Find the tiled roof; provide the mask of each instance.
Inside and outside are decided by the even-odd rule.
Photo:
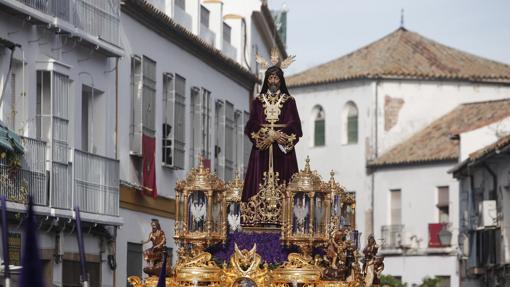
[[[469,159],[473,161],[481,158],[493,152],[495,152],[504,148],[507,146],[510,146],[510,135],[506,135],[495,142],[485,147],[474,152],[469,155]]]
[[[177,23],[170,17],[147,1],[143,0],[124,0],[122,7],[122,11],[127,12],[130,16],[134,16],[146,19],[142,23],[150,26],[158,32],[162,34],[167,34],[169,39],[197,56],[207,62],[215,68],[224,71],[232,77],[239,77],[243,78],[243,82],[252,84],[259,81],[257,76],[236,61],[227,56],[221,51],[212,46],[190,31]]]
[[[404,28],[400,28],[379,40],[349,54],[291,76],[287,80],[288,86],[293,87],[322,84],[355,79],[374,79],[379,78],[402,79],[435,79],[492,82],[510,82],[510,65],[505,64],[479,57],[444,45],[424,37],[414,32],[409,31]]]
[[[392,148],[373,161],[368,164],[371,167],[419,163],[450,160],[458,160],[459,156],[459,144],[458,140],[451,140],[451,136],[464,132],[476,129],[501,120],[510,116],[510,100],[498,100],[491,101],[463,104],[453,110],[432,123],[428,126],[401,143]]]

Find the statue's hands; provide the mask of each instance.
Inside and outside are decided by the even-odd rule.
[[[269,148],[269,146],[273,143],[273,139],[271,137],[267,137],[263,142],[263,143],[260,148],[261,150],[265,150]]]
[[[275,139],[279,145],[280,144],[283,145],[287,143],[287,139],[285,134],[283,132],[279,131],[277,131],[276,134]]]

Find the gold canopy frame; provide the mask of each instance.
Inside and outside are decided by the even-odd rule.
[[[361,257],[357,233],[354,228],[355,197],[335,181],[333,171],[328,182],[323,181],[316,171],[311,169],[308,157],[304,169],[294,175],[288,184],[279,184],[278,175],[269,170],[261,186],[261,191],[250,199],[249,203],[241,203],[241,218],[249,222],[245,227],[244,233],[248,227],[268,231],[279,230],[282,245],[299,247],[300,253],[290,253],[285,261],[275,266],[269,266],[257,252],[256,244],[249,250],[240,250],[235,243],[233,254],[227,262],[217,263],[212,254],[205,251],[205,247],[226,241],[228,228],[227,211],[229,204],[239,204],[243,183],[237,174],[234,180],[226,184],[204,167],[201,160],[199,167],[191,170],[184,180],[178,182],[176,186],[176,217],[174,238],[179,247],[177,261],[171,273],[166,279],[166,286],[200,287],[209,286],[240,287],[361,287],[379,286],[376,279],[382,269],[380,262],[377,275],[369,268],[371,274],[367,274],[360,266]],[[157,285],[157,277],[153,276],[143,279],[131,275],[128,280],[134,287],[151,287]],[[313,248],[322,250],[322,253],[312,254]],[[375,262],[364,262],[364,265]]]

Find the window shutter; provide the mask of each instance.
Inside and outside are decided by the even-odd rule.
[[[357,113],[356,115],[348,116],[347,122],[348,128],[348,143],[357,143],[358,141],[358,118]]]
[[[202,89],[200,99],[200,128],[199,132],[201,136],[200,135],[199,148],[200,154],[205,158],[210,160],[211,157],[210,152],[210,133],[211,109],[210,107],[211,95],[209,91],[203,88]]]
[[[131,154],[140,155],[142,154],[142,86],[142,66],[141,59],[136,56],[132,58],[131,65],[131,113],[130,136],[130,150]]]
[[[155,102],[156,80],[156,62],[144,56],[142,61],[143,67],[143,85],[142,108],[143,106],[142,115],[143,133],[148,136],[155,137]]]
[[[235,132],[234,111],[234,107],[232,103],[226,101],[225,112],[225,152],[223,153],[225,157],[225,175],[224,180],[232,180],[234,172],[234,155],[236,151],[235,148],[235,136],[236,138]]]
[[[217,174],[220,178],[224,179],[225,173],[225,151],[226,153],[225,144],[225,121],[226,123],[225,116],[225,103],[221,100],[216,100],[215,110],[216,116],[215,120],[216,136],[214,156],[215,160],[215,169]]]
[[[174,110],[175,108],[174,117],[174,167],[184,169],[185,159],[185,112],[186,114],[185,107],[186,107],[185,100],[185,79],[178,75],[176,75],[175,82],[175,94]]]
[[[190,167],[193,168],[197,166],[196,162],[197,163],[199,151],[200,129],[200,108],[199,89],[196,87],[191,88],[190,120],[191,128],[192,132],[190,134]]]
[[[315,123],[314,134],[314,146],[324,146],[325,144],[325,120],[323,119],[318,119],[320,120],[315,120],[314,125]]]
[[[174,151],[175,133],[174,118],[175,112],[174,99],[175,87],[175,83],[173,74],[167,73],[163,73],[163,91],[162,95],[163,107],[162,138],[162,161],[165,166],[173,167],[175,163]]]
[[[235,142],[235,157],[234,155],[235,172],[242,172],[241,169],[243,166],[243,147],[244,143],[243,142],[244,136],[242,112],[240,110],[236,110],[234,115],[235,127],[235,136],[234,134]]]

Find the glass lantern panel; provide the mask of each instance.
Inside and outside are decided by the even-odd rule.
[[[342,208],[341,225],[344,227],[354,227],[354,213],[353,215],[354,210],[351,205],[344,205]]]
[[[293,204],[292,225],[292,230],[293,234],[309,234],[310,232],[309,228],[310,220],[310,199],[306,193],[302,192],[297,192],[294,196]]]
[[[229,232],[241,231],[240,230],[240,203],[236,202],[230,202],[228,206],[228,212],[227,217]]]
[[[314,234],[318,235],[322,235],[326,233],[326,216],[325,199],[324,194],[320,193],[316,193],[314,197]]]
[[[220,194],[216,192],[216,193],[213,194],[212,201],[212,231],[216,233],[220,232],[222,229],[222,225],[221,204],[221,198]]]
[[[207,213],[207,197],[205,191],[191,191],[188,201],[188,208],[189,212],[188,217],[188,230],[191,232],[202,232],[206,231]]]

